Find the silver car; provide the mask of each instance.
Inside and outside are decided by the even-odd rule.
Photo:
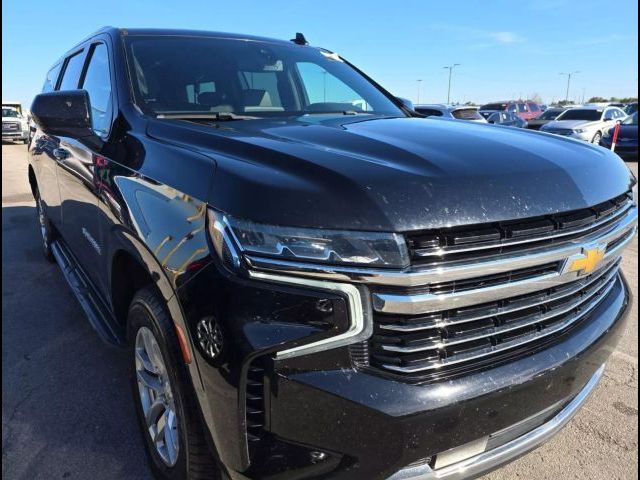
[[[541,127],[540,131],[564,136],[597,144],[599,144],[604,132],[616,121],[620,121],[626,117],[625,112],[617,107],[583,106],[569,109],[562,113],[553,121]]]
[[[424,104],[420,105],[415,105],[414,110],[424,115],[460,120],[471,121],[486,123],[485,119],[478,111],[478,107],[461,105],[429,104]]]

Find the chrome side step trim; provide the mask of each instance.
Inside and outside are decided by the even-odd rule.
[[[577,395],[556,415],[550,420],[542,425],[510,442],[490,450],[439,469],[433,469],[427,464],[409,466],[397,472],[386,480],[462,480],[475,477],[498,467],[533,449],[551,438],[563,428],[577,412],[594,390],[604,372],[605,365],[602,365]]]

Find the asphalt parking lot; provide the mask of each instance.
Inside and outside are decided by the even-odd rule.
[[[45,261],[41,255],[34,206],[27,180],[26,146],[2,144],[2,315],[2,476],[9,479],[151,479],[136,422],[128,380],[128,370],[121,352],[102,344],[90,326],[56,266]],[[630,329],[609,362],[602,382],[586,405],[565,429],[551,441],[512,464],[485,477],[489,479],[630,479],[638,477],[638,314],[635,302]],[[638,245],[637,238],[627,252],[623,268],[637,298]],[[630,164],[636,173],[638,164]]]

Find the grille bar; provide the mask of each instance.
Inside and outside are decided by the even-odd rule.
[[[576,272],[571,272],[563,274],[559,271],[524,280],[495,285],[449,294],[440,294],[422,293],[418,294],[404,293],[381,293],[377,292],[372,295],[374,309],[378,312],[416,315],[439,311],[445,309],[460,308],[476,304],[486,303],[508,297],[522,295],[532,292],[565,284],[576,279]],[[618,230],[616,236],[611,234],[600,239],[604,244],[616,242],[614,248],[607,249],[604,259],[605,263],[612,261],[635,235],[636,227],[635,223],[625,228],[621,236]],[[525,256],[521,262],[514,261],[513,267],[538,259],[538,264],[547,263],[543,260],[565,260],[571,256],[570,249],[550,253],[547,258],[543,256]],[[582,247],[578,247],[574,254],[582,254]],[[491,267],[486,268],[492,273]]]
[[[379,323],[379,329],[397,332],[415,332],[458,325],[496,316],[512,313],[530,308],[533,304],[549,302],[562,299],[575,294],[599,281],[604,276],[608,277],[614,275],[616,268],[619,264],[619,261],[612,266],[603,267],[600,272],[593,274],[582,281],[578,280],[567,289],[563,289],[555,293],[546,293],[537,296],[527,303],[519,303],[504,307],[486,307],[481,314],[461,315],[456,315],[449,318],[420,323]]]
[[[382,350],[407,353],[421,352],[436,349],[440,349],[450,346],[482,339],[498,335],[516,330],[548,320],[570,312],[584,303],[593,299],[594,295],[599,291],[602,285],[597,285],[585,291],[580,298],[558,308],[551,309],[545,313],[539,313],[526,316],[519,320],[508,323],[502,326],[486,328],[479,331],[464,335],[457,336],[450,339],[443,339],[426,343],[421,345],[408,347],[391,345],[381,345]],[[616,267],[604,278],[604,283],[609,283],[618,272]],[[594,283],[600,283],[601,277],[594,281]]]
[[[614,286],[618,277],[616,276],[613,280],[593,296],[593,301],[587,305],[583,305],[583,308],[577,313],[569,316],[564,320],[540,330],[537,330],[517,337],[513,340],[504,342],[497,345],[492,345],[482,349],[476,350],[466,354],[462,353],[451,357],[411,366],[401,366],[389,364],[383,364],[382,367],[388,370],[405,374],[422,373],[439,369],[448,366],[462,363],[521,346],[564,330],[593,311]]]
[[[470,246],[466,245],[460,246],[453,245],[449,246],[437,246],[429,248],[416,248],[412,249],[412,255],[416,257],[439,256],[457,253],[473,252],[477,253],[483,250],[520,245],[547,240],[554,240],[569,236],[593,233],[623,217],[634,205],[632,200],[627,195],[611,201],[611,206],[603,204],[594,208],[595,210],[588,209],[594,215],[594,221],[584,225],[579,225],[572,227],[567,215],[556,215],[554,221],[544,219],[536,221],[522,222],[522,228],[534,233],[522,239],[517,233],[510,238],[501,238],[497,241],[482,243],[477,242]],[[422,237],[414,235],[409,238],[409,242],[419,243]],[[498,237],[505,237],[499,233],[500,228],[496,227],[489,230],[498,232]],[[557,229],[553,228],[555,224],[559,225]],[[596,211],[599,213],[596,221]],[[565,224],[568,224],[564,228],[560,228]],[[488,228],[485,226],[477,228]],[[541,231],[541,234],[534,234]]]

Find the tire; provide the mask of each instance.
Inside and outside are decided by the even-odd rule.
[[[135,406],[142,435],[151,468],[157,478],[164,480],[222,480],[220,470],[210,451],[204,435],[198,408],[182,357],[173,322],[161,297],[153,287],[145,287],[136,293],[128,311],[129,345],[129,358],[133,373],[131,380]],[[139,381],[140,375],[148,376],[150,371],[144,365],[157,367],[150,377],[160,380],[160,385],[164,385],[161,394],[156,396],[157,392]],[[147,349],[153,353],[149,356],[141,346],[148,343],[150,333],[157,346]],[[155,428],[147,425],[145,410],[158,419]],[[174,429],[160,429],[160,423],[174,425]],[[155,434],[162,446],[157,446],[151,435]],[[164,403],[165,407],[152,408],[157,402]],[[173,445],[178,445],[173,455],[169,454]],[[159,365],[158,354],[163,364]],[[156,434],[159,429],[164,435]],[[169,419],[162,423],[163,418]]]
[[[43,254],[46,260],[53,263],[55,260],[51,247],[51,245],[55,238],[55,232],[47,215],[38,190],[36,190],[35,201],[36,199],[36,213],[41,235],[41,246]]]
[[[592,139],[591,143],[598,145],[600,144],[600,140],[602,139],[602,135],[601,132],[596,132],[596,133]]]

